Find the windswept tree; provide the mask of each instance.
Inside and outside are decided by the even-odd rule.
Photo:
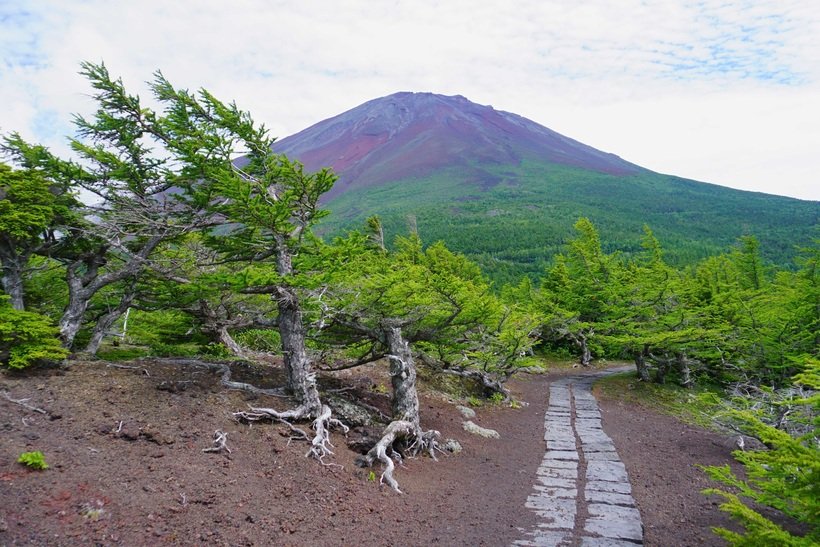
[[[205,209],[211,201],[214,176],[230,168],[231,141],[225,134],[206,126],[207,120],[238,114],[236,108],[227,108],[206,93],[198,100],[184,92],[176,91],[158,72],[151,88],[155,98],[165,110],[159,113],[145,106],[138,96],[128,94],[121,80],[112,78],[103,64],[83,63],[81,72],[92,84],[97,110],[92,118],[76,117],[77,137],[69,140],[75,158],[64,160],[40,145],[28,143],[17,134],[5,136],[3,148],[17,163],[61,187],[90,194],[95,201],[84,208],[84,220],[70,231],[71,244],[56,257],[64,264],[68,289],[68,303],[58,324],[65,346],[71,347],[84,322],[91,299],[105,287],[137,278],[150,266],[152,256],[161,244],[208,225],[213,221]]]
[[[309,297],[310,273],[299,268],[300,253],[307,254],[312,240],[311,227],[327,213],[318,207],[319,197],[331,188],[336,178],[328,169],[313,173],[304,172],[303,166],[271,151],[272,140],[263,127],[256,128],[250,120],[239,118],[226,125],[243,145],[246,153],[243,164],[221,178],[217,188],[222,199],[211,210],[223,218],[228,231],[210,238],[211,244],[220,251],[224,260],[248,265],[232,276],[233,288],[241,293],[268,295],[277,306],[276,324],[280,335],[287,377],[287,388],[297,401],[297,408],[284,411],[268,408],[254,408],[238,415],[245,419],[312,420],[315,433],[309,453],[319,459],[330,453],[328,426],[338,422],[331,418],[331,409],[320,400],[312,358],[306,347],[306,330],[303,299]]]
[[[447,371],[464,376],[477,376],[493,389],[507,394],[503,384],[531,345],[532,338],[525,325],[515,325],[524,334],[513,340],[504,307],[491,292],[476,266],[460,255],[452,253],[440,242],[424,250],[417,235],[397,239],[396,251],[388,252],[373,238],[353,234],[346,240],[337,240],[335,248],[344,248],[344,260],[339,260],[334,268],[324,304],[319,310],[324,328],[321,338],[322,342],[352,347],[351,361],[339,367],[346,368],[384,358],[388,359],[392,388],[392,421],[385,429],[382,437],[362,459],[362,464],[371,465],[378,460],[386,466],[381,478],[397,491],[399,486],[392,475],[394,467],[390,454],[417,454],[423,451],[433,454],[438,432],[422,430],[416,381],[419,356],[438,373]],[[489,376],[497,373],[503,378],[492,381]]]
[[[650,365],[655,367],[655,382],[663,383],[670,372],[677,374],[682,385],[690,388],[693,384],[692,365],[703,365],[701,359],[706,354],[714,353],[716,333],[705,327],[696,309],[692,306],[686,290],[684,276],[665,263],[662,246],[649,227],[645,225],[642,243],[643,251],[620,270],[618,282],[618,296],[610,300],[607,321],[599,327],[609,343],[621,353],[633,357],[639,378],[644,381],[650,380]]]

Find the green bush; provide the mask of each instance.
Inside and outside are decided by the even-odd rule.
[[[50,319],[42,315],[32,312],[16,310],[8,303],[8,297],[0,294],[0,364],[16,369],[22,369],[44,360],[57,360],[65,358],[69,352],[62,347],[58,337],[59,331],[52,323]]]
[[[143,345],[160,351],[177,344],[195,342],[194,338],[198,336],[197,331],[191,317],[177,310],[149,311],[133,310],[129,316],[127,336],[127,340],[134,345]],[[152,353],[157,354],[154,350]]]
[[[18,459],[17,462],[25,465],[32,469],[41,470],[45,470],[49,467],[45,461],[43,453],[39,451],[34,451],[32,452],[26,452],[21,454]]]

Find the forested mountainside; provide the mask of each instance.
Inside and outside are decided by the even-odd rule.
[[[389,243],[395,234],[407,234],[409,218],[425,241],[441,240],[474,260],[497,282],[512,281],[524,274],[538,275],[572,233],[572,224],[580,217],[588,217],[600,227],[605,248],[630,254],[638,249],[643,225],[648,224],[666,244],[670,263],[685,265],[726,249],[745,234],[758,237],[765,260],[787,266],[795,255],[795,246],[808,245],[820,213],[820,203],[742,191],[656,173],[561,135],[523,117],[475,104],[460,96],[450,97],[425,93],[400,93],[368,102],[275,143],[273,148],[303,162],[309,170],[330,165],[340,178],[323,199],[332,214],[318,230],[328,236],[361,227],[368,216],[381,216]]]

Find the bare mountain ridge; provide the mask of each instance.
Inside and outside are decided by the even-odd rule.
[[[489,186],[498,181],[498,177],[481,169],[481,165],[517,165],[524,159],[536,159],[607,174],[622,175],[634,174],[645,170],[612,154],[603,152],[562,135],[523,117],[474,103],[461,96],[447,96],[430,93],[402,92],[372,100],[341,114],[318,123],[275,144],[273,149],[301,161],[309,171],[331,166],[341,178],[326,197],[330,199],[348,190],[426,175],[439,169],[457,166],[471,171],[471,180],[483,186]]]

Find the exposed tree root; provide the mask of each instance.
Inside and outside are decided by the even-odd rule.
[[[333,418],[330,407],[326,405],[321,405],[321,410],[317,412],[309,405],[300,405],[299,407],[285,411],[278,411],[272,408],[252,407],[248,410],[234,413],[234,417],[238,420],[249,422],[264,420],[272,420],[285,424],[302,439],[309,439],[309,434],[294,426],[292,422],[313,418],[312,427],[315,433],[311,442],[311,447],[305,455],[315,458],[324,464],[323,458],[328,455],[333,455],[333,446],[330,442],[329,429],[333,426],[339,427],[346,434],[350,429],[340,421]]]
[[[436,460],[434,452],[437,447],[437,440],[440,435],[438,431],[433,430],[425,432],[415,423],[405,420],[398,420],[390,423],[385,429],[381,438],[366,455],[362,456],[357,460],[357,464],[363,467],[370,467],[377,460],[382,462],[385,467],[380,479],[380,484],[387,483],[396,493],[402,493],[397,482],[393,476],[395,465],[393,461],[394,457],[401,461],[401,453],[393,447],[397,441],[404,441],[407,445],[406,452],[413,456],[417,455],[422,452],[427,452],[432,458]]]
[[[303,404],[293,409],[281,411],[272,408],[260,407],[252,407],[245,411],[236,412],[232,415],[239,421],[251,422],[265,420],[270,420],[282,423],[287,426],[297,439],[302,440],[311,439],[311,447],[305,455],[315,458],[326,466],[322,459],[328,455],[333,455],[329,432],[330,428],[336,426],[346,434],[350,429],[340,421],[332,417],[332,412],[329,406],[318,404],[318,393],[315,404]],[[221,373],[221,385],[229,389],[235,389],[250,392],[256,394],[280,397],[286,397],[283,389],[264,389],[242,382],[231,381],[231,371],[228,365],[224,363],[213,363],[192,359],[163,359],[158,361],[173,364],[202,367]],[[312,427],[315,433],[312,439],[308,433],[302,429],[293,425],[293,422],[303,421],[312,419]]]

